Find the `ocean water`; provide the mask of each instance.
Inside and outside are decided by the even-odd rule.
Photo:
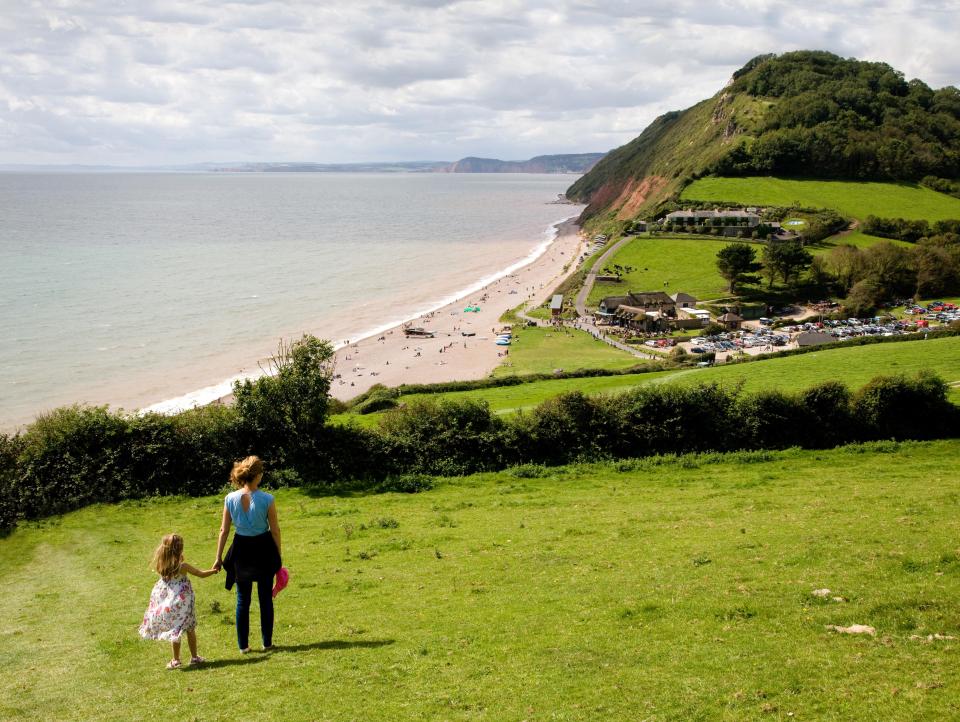
[[[543,250],[555,223],[576,213],[578,208],[548,203],[573,183],[573,176],[493,174],[264,174],[0,173],[0,428],[9,429],[28,422],[40,412],[75,402],[105,404],[130,410],[146,407],[168,409],[211,400],[228,391],[232,378],[259,373],[258,364],[274,350],[279,340],[310,333],[336,342],[365,335],[438,306]]]

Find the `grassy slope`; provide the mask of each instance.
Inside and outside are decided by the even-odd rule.
[[[135,630],[155,577],[145,567],[159,535],[176,528],[185,535],[188,559],[203,564],[212,555],[220,499],[165,499],[84,510],[0,540],[2,719],[235,719],[240,708],[248,719],[339,720],[758,719],[952,719],[960,715],[958,642],[913,639],[936,633],[960,637],[960,556],[960,482],[949,470],[960,464],[960,441],[747,455],[746,460],[688,457],[662,465],[582,466],[551,470],[547,478],[519,479],[507,473],[451,480],[428,494],[315,499],[295,490],[277,494],[292,583],[279,598],[275,654],[237,654],[230,612],[234,596],[222,588],[222,577],[197,581],[200,651],[212,661],[202,668],[167,673],[168,645],[139,641]],[[837,635],[825,627],[857,623],[873,625],[877,637]],[[359,528],[382,516],[396,520],[398,528]],[[810,593],[826,587],[846,602],[820,601]]]
[[[501,376],[551,372],[559,368],[567,370],[586,368],[623,369],[642,364],[643,360],[595,339],[585,332],[572,330],[559,331],[543,328],[525,328],[517,326],[514,330],[514,338],[505,364],[495,368],[494,375]]]
[[[855,230],[833,236],[820,243],[810,247],[810,251],[816,255],[827,253],[835,247],[839,245],[851,245],[863,248],[874,245],[878,243],[890,243],[897,246],[906,247],[912,247],[914,244],[899,240],[882,238],[868,235],[859,230]]]
[[[618,252],[610,263],[633,266],[636,270],[626,275],[621,283],[595,283],[586,305],[595,307],[604,296],[625,294],[627,290],[640,291],[653,291],[662,290],[669,294],[682,291],[704,300],[726,295],[726,284],[717,271],[716,254],[720,249],[732,241],[731,239],[715,240],[706,237],[694,239],[681,239],[637,237]]]
[[[741,364],[623,376],[534,382],[518,386],[428,395],[432,398],[468,399],[485,399],[496,412],[509,412],[532,407],[557,394],[577,390],[590,394],[621,392],[638,385],[672,382],[683,383],[718,382],[726,384],[744,383],[745,390],[778,389],[796,391],[827,380],[838,379],[853,388],[861,386],[876,375],[902,373],[913,375],[923,369],[935,371],[948,382],[960,382],[960,336],[944,339],[840,348]],[[952,393],[953,400],[960,403],[960,388]],[[372,424],[377,415],[369,415],[364,421]],[[418,398],[410,395],[407,400]]]
[[[568,197],[591,201],[581,218],[588,221],[587,229],[605,227],[616,218],[623,203],[622,191],[645,177],[663,178],[664,185],[639,205],[631,204],[627,218],[651,210],[663,200],[680,190],[685,179],[695,173],[700,173],[726,153],[735,139],[725,139],[723,135],[729,118],[735,115],[742,128],[752,129],[768,103],[742,94],[729,99],[723,91],[681,112],[666,114],[658,118],[633,141],[609,153],[589,172],[576,181],[567,192]],[[619,198],[621,206],[614,204]]]
[[[862,182],[792,180],[769,177],[728,178],[708,177],[694,182],[683,190],[682,199],[750,204],[789,206],[796,203],[806,207],[833,208],[846,216],[863,219],[868,215],[883,217],[936,220],[960,218],[960,199],[912,184]]]

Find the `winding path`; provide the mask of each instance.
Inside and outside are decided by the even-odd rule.
[[[620,249],[624,245],[634,238],[633,236],[626,236],[604,251],[603,255],[594,263],[591,270],[587,275],[583,285],[575,300],[575,305],[578,315],[582,318],[587,317],[586,304],[587,299],[596,281],[597,269],[602,269],[606,264]]]

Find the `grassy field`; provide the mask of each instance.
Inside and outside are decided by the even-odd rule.
[[[832,208],[847,216],[863,219],[870,215],[911,219],[926,219],[930,221],[960,218],[960,199],[913,184],[865,182],[792,180],[770,177],[729,178],[709,177],[695,181],[684,189],[681,199],[765,205],[789,206],[797,203],[805,207]]]
[[[277,600],[276,652],[238,655],[232,622],[233,594],[223,589],[223,576],[196,581],[202,667],[165,672],[169,646],[137,639],[136,628],[155,578],[146,566],[160,535],[175,529],[185,536],[187,559],[205,566],[213,555],[220,498],[153,500],[92,508],[24,528],[0,542],[1,719],[10,720],[238,719],[321,720],[475,720],[956,719],[960,713],[960,613],[960,479],[950,471],[960,465],[960,441],[917,444],[888,443],[818,452],[763,452],[509,472],[448,480],[426,494],[319,498],[291,489],[276,494],[292,582]],[[877,636],[838,634],[827,627],[872,625]],[[811,593],[829,588],[825,600]]]
[[[557,369],[572,370],[582,368],[622,369],[642,364],[643,360],[595,339],[587,333],[568,329],[559,331],[548,328],[530,328],[515,326],[513,343],[509,347],[509,355],[501,366],[495,368],[494,375],[500,376],[535,373],[549,373]]]
[[[815,255],[827,253],[835,247],[839,245],[850,245],[862,248],[885,242],[898,246],[905,247],[911,247],[915,245],[907,242],[896,239],[889,239],[868,235],[857,229],[841,235],[833,236],[820,243],[810,246],[809,250]]]
[[[655,383],[700,383],[717,382],[725,384],[743,383],[745,390],[779,389],[793,392],[832,379],[838,379],[852,388],[860,387],[876,375],[901,373],[912,375],[924,369],[934,371],[951,384],[960,382],[960,336],[923,341],[857,346],[819,351],[793,356],[767,359],[749,363],[608,377],[539,381],[516,386],[456,392],[439,395],[410,395],[403,398],[408,402],[418,398],[485,399],[493,411],[503,413],[532,408],[545,400],[561,393],[577,390],[589,395],[621,392],[640,385]],[[352,418],[366,424],[378,423],[378,414]],[[960,387],[951,391],[951,399],[960,404]]]
[[[727,285],[716,269],[716,252],[733,240],[704,237],[695,239],[652,238],[640,236],[621,249],[610,262],[633,267],[637,270],[625,275],[621,283],[595,283],[586,305],[595,307],[604,296],[623,294],[628,290],[639,291],[651,291],[662,290],[669,294],[681,291],[691,294],[700,299],[709,299],[726,295]]]

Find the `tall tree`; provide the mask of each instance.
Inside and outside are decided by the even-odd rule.
[[[785,285],[797,280],[802,272],[809,267],[813,259],[812,255],[804,249],[799,239],[794,241],[768,241],[765,245],[763,252],[764,273],[772,283],[773,278],[777,275],[781,277]]]
[[[744,243],[734,243],[726,246],[717,253],[717,267],[722,277],[729,282],[730,293],[736,293],[738,284],[756,282],[757,278],[754,274],[761,268],[760,264],[756,262],[755,250],[751,245]]]

